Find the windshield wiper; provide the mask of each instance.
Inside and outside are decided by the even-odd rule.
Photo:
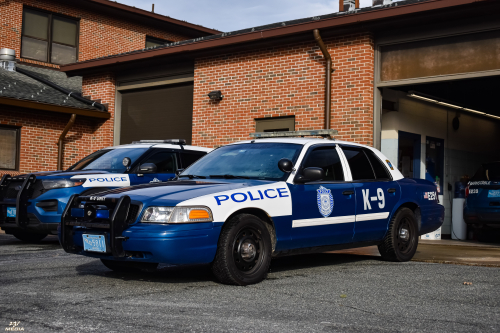
[[[227,174],[223,175],[211,175],[208,177],[212,178],[216,178],[233,179],[249,179],[249,177],[245,176],[238,176]]]
[[[187,177],[190,179],[198,178],[199,179],[206,179],[206,177],[204,176],[194,175],[188,174],[186,175],[179,175],[178,178]]]

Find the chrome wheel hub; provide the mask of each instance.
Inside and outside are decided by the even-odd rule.
[[[240,254],[242,259],[246,261],[252,261],[255,257],[257,253],[255,245],[250,241],[247,240],[241,245],[240,250]]]
[[[409,233],[408,229],[402,228],[401,227],[400,233],[399,235],[402,240],[407,241],[409,238]]]

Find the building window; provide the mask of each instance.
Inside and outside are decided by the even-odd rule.
[[[256,125],[256,132],[267,132],[290,131],[295,131],[295,116],[288,116],[286,117],[263,118],[255,119]]]
[[[170,43],[170,41],[165,40],[148,36],[146,36],[146,43],[145,47],[147,48],[152,47],[164,45],[168,43]]]
[[[0,169],[9,170],[18,170],[19,151],[20,135],[20,129],[13,127],[8,127],[0,126]]]
[[[22,41],[21,50],[21,57],[61,65],[77,62],[78,47],[79,21],[45,12],[29,9],[24,9],[23,14]]]

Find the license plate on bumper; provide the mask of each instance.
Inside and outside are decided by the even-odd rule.
[[[84,250],[89,252],[93,252],[106,253],[106,239],[104,235],[83,234],[83,240]]]
[[[7,217],[15,218],[16,216],[16,208],[14,207],[7,207]]]

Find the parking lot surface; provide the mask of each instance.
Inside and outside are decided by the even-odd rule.
[[[316,254],[274,259],[268,279],[259,284],[246,287],[225,286],[215,282],[206,267],[174,268],[163,267],[158,272],[135,274],[115,273],[104,267],[99,260],[65,253],[53,235],[38,245],[26,245],[8,235],[0,234],[0,331],[13,326],[12,321],[26,332],[464,332],[500,332],[500,268],[412,262],[406,263],[388,263],[372,256],[343,253]]]

